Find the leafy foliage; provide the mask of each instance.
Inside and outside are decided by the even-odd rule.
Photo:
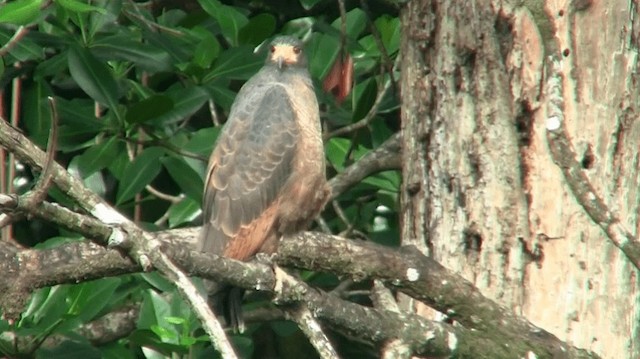
[[[399,49],[399,20],[391,10],[368,14],[357,8],[346,9],[346,47],[355,60],[354,91],[340,107],[329,94],[322,93],[320,84],[339,55],[342,25],[336,3],[326,0],[303,0],[295,4],[273,5],[266,2],[229,4],[214,0],[200,0],[196,3],[55,0],[17,0],[0,6],[0,41],[3,45],[0,82],[8,104],[0,112],[7,115],[11,106],[22,109],[20,117],[11,120],[44,149],[50,131],[52,114],[47,98],[56,98],[60,120],[56,159],[85,181],[86,185],[109,200],[122,212],[148,228],[174,228],[197,224],[207,159],[238,89],[263,63],[264,54],[253,49],[277,33],[288,33],[305,39],[326,132],[363,120],[372,110],[372,120],[362,129],[325,142],[330,176],[340,172],[372,150],[399,129],[397,97],[391,84],[379,107],[372,109],[379,90],[399,75],[388,73]],[[42,289],[36,292],[19,323],[0,322],[0,329],[31,341],[32,355],[39,357],[82,357],[155,358],[171,356],[209,357],[214,353],[193,315],[165,280],[152,273]],[[398,235],[397,205],[400,175],[392,170],[368,177],[329,205],[322,218],[332,232],[394,245]],[[280,357],[307,357],[315,353],[295,326],[282,320],[251,325],[247,334],[233,338],[242,357],[257,357],[266,350],[276,351]],[[131,302],[141,307],[135,330],[107,343],[80,335],[77,328]],[[27,245],[53,246],[62,242],[79,240],[78,236],[34,220],[14,224],[15,239]],[[5,178],[22,193],[33,185],[33,175],[25,168],[14,178]],[[318,286],[331,289],[339,281],[331,275],[309,273],[304,276]],[[344,356],[364,357],[363,348],[343,338],[339,340]],[[0,337],[0,352],[8,356],[18,356],[8,337]],[[72,207],[65,195],[52,188],[50,199]],[[63,335],[64,340],[49,344],[47,339]],[[375,36],[379,38],[385,49],[378,48]],[[265,340],[275,343],[267,350]]]

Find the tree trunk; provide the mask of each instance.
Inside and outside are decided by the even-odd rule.
[[[498,1],[410,1],[400,14],[403,25],[402,57],[403,213],[402,237],[405,244],[412,244],[477,285],[482,293],[577,347],[593,350],[606,358],[640,358],[637,269],[588,212],[586,203],[571,186],[559,158],[550,147],[549,131],[557,128],[567,138],[574,155],[569,159],[582,167],[578,174],[592,185],[593,193],[632,236],[637,239],[640,177],[638,102],[638,4],[622,1],[530,1],[539,7],[521,7]],[[552,114],[554,70],[558,79],[561,116]],[[416,310],[428,313],[421,305]]]

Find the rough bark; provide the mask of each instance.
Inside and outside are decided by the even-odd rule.
[[[640,357],[637,269],[632,260],[638,232],[639,175],[638,68],[638,4],[621,1],[599,2],[552,1],[526,2],[521,6],[499,1],[425,1],[411,1],[403,11],[403,89],[403,202],[404,216],[402,239],[415,238],[414,244],[448,268],[470,280],[481,292],[567,341],[608,358]],[[580,173],[569,171],[553,146],[552,128],[560,117],[572,161],[581,164]],[[552,113],[549,83],[551,62],[558,63],[561,117]],[[607,210],[602,222],[591,211],[592,202]],[[580,196],[579,187],[590,188],[591,199]]]

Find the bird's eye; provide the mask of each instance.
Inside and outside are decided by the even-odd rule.
[[[301,48],[296,46],[297,47],[293,47],[293,52],[296,54],[300,54],[301,50]]]
[[[276,49],[275,46],[270,46],[270,52],[273,53],[277,50]]]

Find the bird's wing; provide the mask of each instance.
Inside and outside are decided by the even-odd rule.
[[[285,88],[275,83],[255,85],[239,93],[227,123],[219,138],[210,160],[203,204],[204,218],[204,225],[199,244],[201,251],[222,254],[228,242],[264,212],[274,200],[291,174],[292,166],[298,135],[294,111]]]

